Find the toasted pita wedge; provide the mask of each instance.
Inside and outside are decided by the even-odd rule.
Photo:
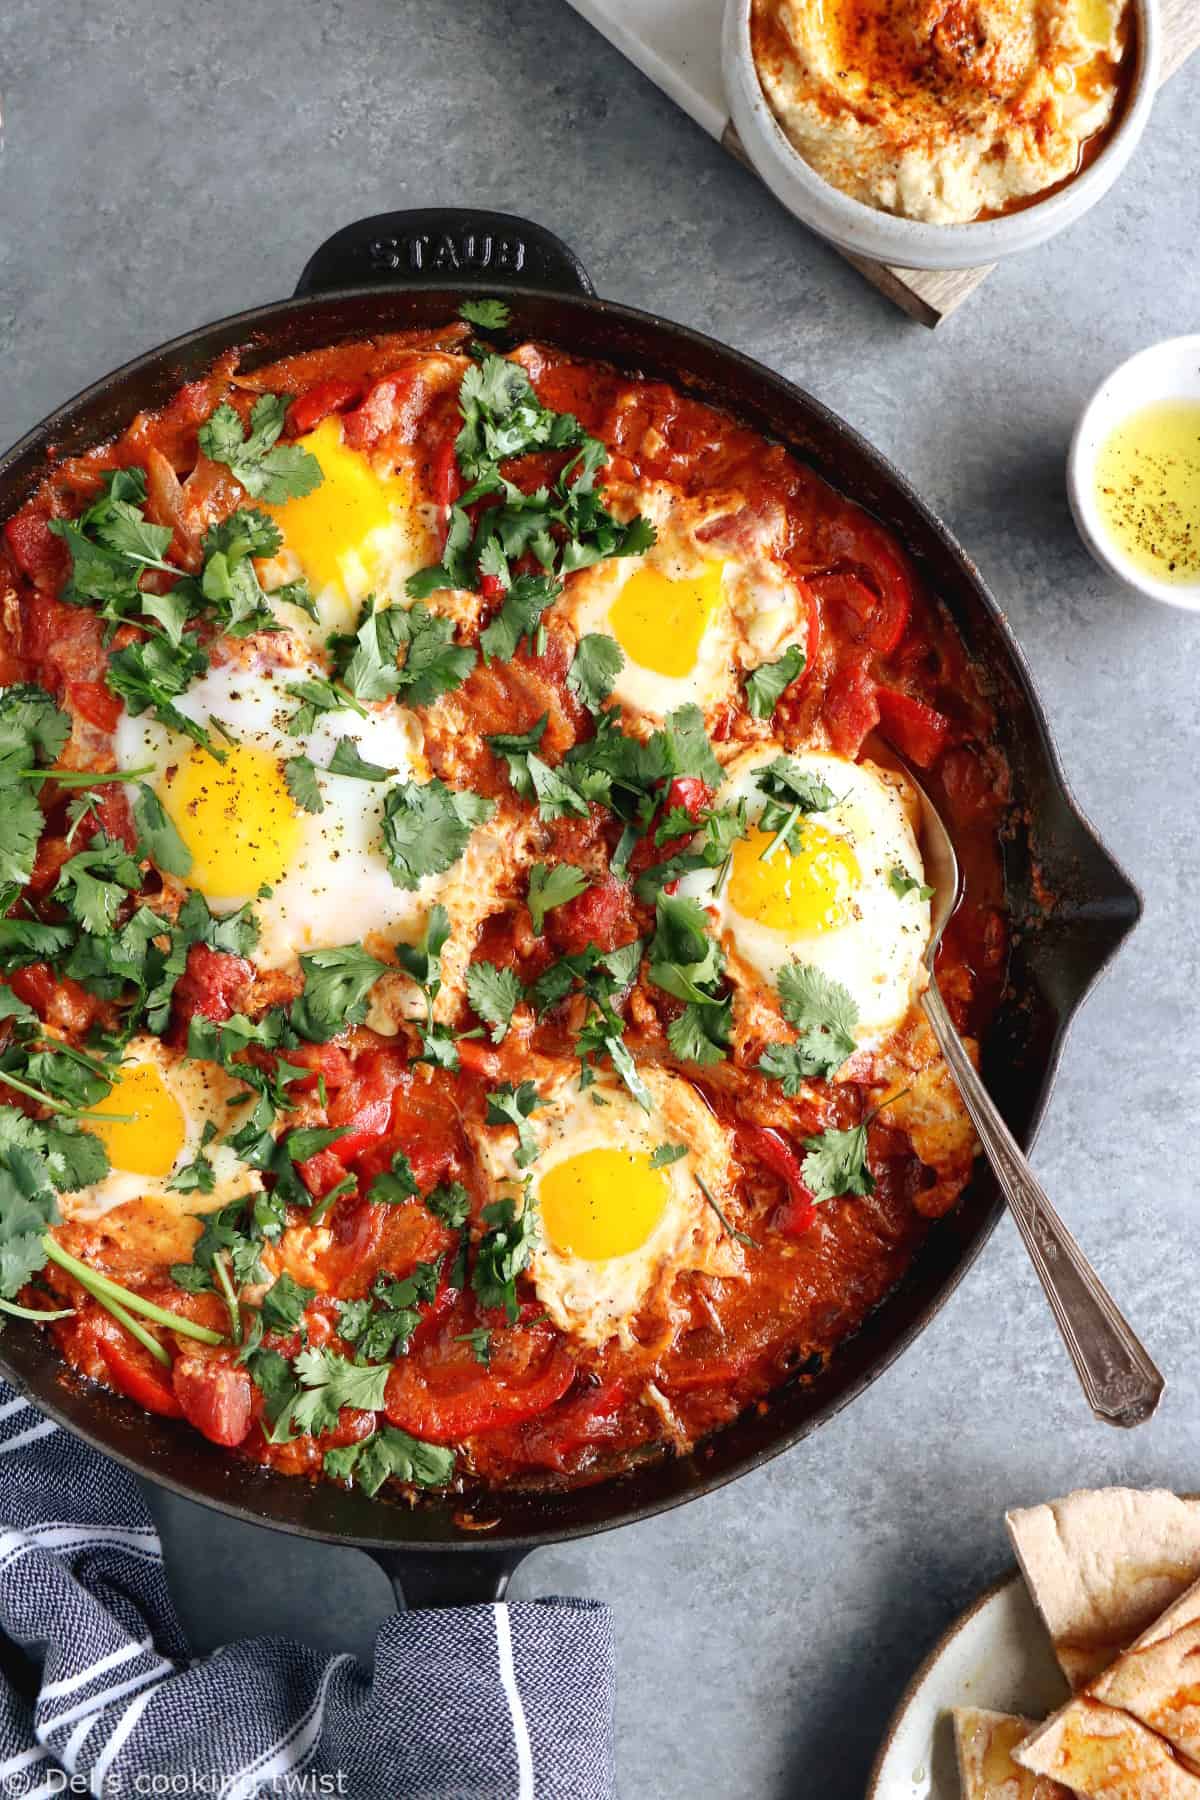
[[[1105,1668],[1200,1576],[1200,1502],[1183,1500],[1166,1491],[1115,1488],[1076,1492],[1056,1501],[1007,1514],[1006,1524],[1026,1581],[1049,1632],[1057,1658],[1073,1688],[1079,1689]]]
[[[1096,1699],[1129,1713],[1166,1740],[1200,1775],[1200,1582],[1196,1583],[1139,1638],[1137,1643],[1089,1685],[1088,1692]]]
[[[1015,1749],[1014,1760],[1030,1772],[1048,1777],[1094,1800],[1200,1800],[1200,1779],[1185,1768],[1165,1742],[1129,1715],[1087,1697],[1075,1698]]]
[[[974,1708],[955,1708],[953,1713],[956,1747],[964,1800],[1074,1800],[1069,1791],[1053,1779],[1021,1769],[1013,1760],[1012,1751],[1036,1728],[1033,1721],[1010,1714]]]

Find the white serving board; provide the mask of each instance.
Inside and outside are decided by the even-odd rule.
[[[611,41],[631,62],[730,152],[747,161],[729,118],[722,77],[720,48],[723,0],[568,0],[569,4]],[[912,317],[931,328],[947,317],[990,273],[990,267],[955,271],[917,271],[886,265],[845,253],[847,261]],[[1164,46],[1162,78],[1163,82],[1200,46],[1200,0],[1160,0]]]

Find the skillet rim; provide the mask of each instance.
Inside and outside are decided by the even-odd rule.
[[[1030,1150],[1044,1118],[1074,1019],[1143,913],[1143,897],[1074,797],[1026,655],[979,569],[955,535],[890,458],[816,396],[735,347],[654,313],[594,296],[528,285],[498,278],[447,285],[397,278],[323,290],[251,308],[191,329],[129,360],[88,385],[24,434],[0,459],[0,509],[6,514],[26,500],[43,474],[54,435],[117,386],[153,372],[169,372],[170,360],[208,345],[209,359],[220,353],[214,338],[276,352],[282,324],[327,308],[419,296],[425,305],[443,302],[442,316],[453,317],[462,301],[483,291],[544,307],[549,298],[565,312],[623,322],[666,338],[670,352],[682,344],[718,361],[722,392],[703,395],[741,417],[747,409],[736,397],[737,376],[764,383],[803,421],[810,420],[863,461],[952,563],[987,615],[1007,658],[1006,673],[1020,692],[1037,733],[1036,755],[1051,789],[1111,870],[1113,887],[1123,890],[1127,917],[1064,1006],[1045,1051],[1026,1127],[1018,1136]],[[543,1523],[513,1534],[491,1537],[445,1523],[454,1536],[399,1536],[329,1529],[198,1488],[184,1477],[106,1442],[97,1430],[76,1421],[56,1397],[36,1393],[0,1338],[0,1371],[48,1417],[139,1477],[174,1494],[232,1517],[309,1539],[415,1560],[447,1553],[512,1566],[522,1554],[540,1546],[590,1536],[653,1517],[714,1491],[777,1458],[852,1403],[910,1347],[946,1305],[992,1235],[1005,1206],[998,1191],[930,1295],[868,1361],[806,1418],[780,1429],[721,1469],[698,1470],[692,1482],[625,1507],[620,1503],[628,1476],[547,1496],[547,1504],[600,1493],[610,1497],[610,1516]],[[390,1522],[440,1519],[433,1505],[412,1510],[336,1491]],[[244,1486],[283,1483],[293,1491],[299,1480],[233,1464],[213,1446],[226,1476],[240,1475]],[[33,1335],[44,1364],[61,1377],[65,1368],[49,1340]],[[27,459],[29,478],[12,498],[4,491]],[[674,376],[682,387],[690,385],[685,370]]]

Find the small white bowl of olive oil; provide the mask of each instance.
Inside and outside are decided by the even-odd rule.
[[[1093,395],[1076,428],[1068,459],[1068,495],[1082,540],[1101,567],[1149,597],[1180,608],[1200,611],[1200,334],[1161,342],[1140,352],[1116,369]]]

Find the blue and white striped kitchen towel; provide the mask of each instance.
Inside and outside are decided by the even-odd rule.
[[[348,1654],[327,1659],[297,1643],[264,1637],[233,1644],[204,1659],[191,1659],[165,1580],[160,1542],[133,1477],[50,1422],[0,1381],[0,1791],[4,1796],[204,1796],[208,1800],[251,1800],[258,1795],[339,1796],[360,1800],[604,1800],[613,1795],[613,1656],[611,1617],[598,1603],[566,1599],[416,1611],[389,1617],[379,1632],[372,1675]]]

